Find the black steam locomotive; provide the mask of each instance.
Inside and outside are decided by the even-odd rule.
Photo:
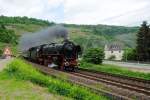
[[[64,40],[66,41],[62,41],[64,42],[60,44],[56,43],[46,44],[30,48],[28,49],[30,50],[25,51],[23,54],[23,56],[29,60],[33,61],[40,64],[47,66],[57,65],[61,70],[69,69],[73,70],[78,66],[78,62],[77,59],[79,54],[81,54],[81,47],[78,45],[76,45],[72,42],[68,40]]]

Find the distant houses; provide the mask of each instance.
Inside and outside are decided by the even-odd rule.
[[[115,43],[113,44],[109,44],[105,45],[104,51],[105,55],[105,59],[110,60],[122,60],[123,54],[124,53],[123,46],[120,44]]]

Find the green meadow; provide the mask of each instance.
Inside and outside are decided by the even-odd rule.
[[[65,99],[84,100],[106,100],[106,98],[100,95],[94,93],[88,89],[84,87],[80,87],[80,86],[69,83],[64,80],[60,80],[56,78],[42,74],[41,72],[36,69],[32,67],[32,65],[25,63],[23,60],[19,59],[14,59],[0,74],[0,83],[2,84],[0,87],[0,97],[3,98],[6,96],[6,98],[10,98],[14,96],[14,98],[19,100],[21,97],[21,99],[25,99],[29,98],[33,100],[35,100],[39,99],[43,100],[43,95],[48,95],[49,92],[51,94],[51,98],[55,98],[61,100],[59,98]]]

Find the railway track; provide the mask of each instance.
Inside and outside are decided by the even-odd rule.
[[[129,76],[126,80],[126,78],[120,79],[120,77],[118,78],[119,77],[115,77],[112,75],[104,73],[103,74],[99,73],[92,73],[88,71],[79,70],[76,72],[71,72],[71,74],[81,77],[83,77],[89,79],[94,80],[98,82],[102,82],[107,84],[115,86],[126,89],[133,91],[135,91],[139,93],[141,93],[145,95],[150,96],[150,87],[146,87],[149,85],[150,85],[148,81],[144,80],[142,80],[135,78],[129,79]]]
[[[77,84],[88,88],[92,91],[98,94],[104,95],[105,96],[112,100],[129,100],[131,99],[125,96],[120,95],[109,91],[98,89],[100,88],[93,87],[98,84],[96,83],[98,82],[95,82],[91,80],[87,80],[86,78],[82,78],[77,76],[74,76],[74,75],[67,72],[62,71],[46,67],[45,66],[30,62],[27,62],[31,64],[37,69],[43,73],[54,77],[58,77],[57,78],[65,80],[74,84]],[[65,78],[63,77],[64,75],[65,77]]]
[[[102,73],[97,72],[88,70],[80,69],[75,72],[64,72],[50,68],[40,65],[33,63],[29,62],[32,64],[38,69],[42,72],[49,75],[59,78],[63,76],[63,74],[66,78],[64,79],[70,82],[78,84],[89,88],[97,93],[99,93],[109,97],[110,98],[114,100],[129,100],[129,99],[134,97],[138,100],[150,100],[150,94],[149,81],[137,79],[130,79],[128,78],[126,79],[119,76],[114,76],[110,74]],[[108,91],[102,90],[96,87],[97,83],[98,85],[100,83],[106,83],[104,84],[115,86],[121,88],[121,89],[119,90],[123,92],[121,94],[113,91]],[[130,91],[135,91],[136,93],[140,93],[140,95],[136,94],[134,95],[136,96],[132,96],[133,93],[129,95],[125,95],[129,92],[132,92]],[[124,89],[130,90],[126,93],[123,93]],[[118,90],[115,87],[116,91]],[[137,84],[139,85],[136,85]]]
[[[149,89],[150,87],[150,80],[147,80],[139,78],[132,77],[121,75],[113,74],[99,71],[92,70],[80,68],[79,69],[78,67],[79,71],[84,71],[93,73],[98,74],[109,76],[115,77],[123,79],[132,80],[133,81],[142,82],[148,84],[149,84]]]

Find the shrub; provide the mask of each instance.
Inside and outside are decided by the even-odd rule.
[[[69,96],[67,95],[71,92],[70,91],[71,86],[67,84],[64,83],[66,82],[59,83],[61,82],[55,81],[51,84],[54,84],[49,86],[49,91],[56,93],[58,93],[62,95]]]
[[[123,60],[133,61],[137,60],[137,54],[135,49],[130,48],[126,48],[123,54]]]
[[[104,59],[104,53],[103,49],[99,48],[91,48],[87,50],[84,55],[83,58],[84,61],[96,64],[101,64],[103,59]]]
[[[18,37],[13,30],[4,29],[0,29],[0,42],[6,43],[17,44],[18,42]]]
[[[0,48],[0,55],[4,54],[3,53],[3,52]]]
[[[8,66],[5,70],[5,71],[10,77],[14,77],[18,79],[24,80],[28,80],[34,83],[44,86],[48,85],[49,79],[50,78],[44,77],[41,73],[40,74],[38,70],[32,68],[32,66],[30,65],[25,64],[22,60],[16,60],[12,61],[9,65],[8,63]]]

